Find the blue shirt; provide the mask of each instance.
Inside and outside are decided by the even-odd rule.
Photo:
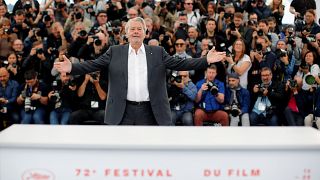
[[[224,106],[217,101],[215,96],[213,96],[208,90],[202,92],[202,96],[200,102],[199,101],[199,106],[206,111],[222,110]],[[218,87],[219,90],[217,91],[220,93],[225,94],[225,90],[224,83],[216,79],[215,78],[214,82]],[[198,92],[201,88],[202,84],[206,83],[206,79],[205,79],[198,81],[196,85]]]
[[[10,80],[6,83],[8,84],[4,87],[0,84],[0,97],[4,98],[8,100],[8,103],[5,105],[3,106],[7,107],[7,110],[11,110],[15,107],[13,107],[16,101],[17,95],[18,97],[18,93],[19,83],[14,80]]]

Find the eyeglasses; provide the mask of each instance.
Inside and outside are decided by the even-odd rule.
[[[175,46],[180,46],[180,47],[186,44],[182,43],[175,43]]]
[[[184,3],[187,5],[193,5],[193,3]]]

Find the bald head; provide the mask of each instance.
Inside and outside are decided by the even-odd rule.
[[[6,85],[9,79],[9,73],[6,68],[2,67],[0,69],[0,81],[2,85],[2,86]]]

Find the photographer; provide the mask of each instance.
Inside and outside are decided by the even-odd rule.
[[[285,42],[285,40],[279,40],[277,44],[277,48],[275,52],[275,53],[280,61],[280,67],[276,73],[274,74],[278,77],[274,78],[275,79],[279,82],[285,82],[293,77],[293,72],[295,63],[295,59],[292,52],[287,50],[287,45]]]
[[[302,29],[300,36],[302,39],[303,44],[304,42],[304,46],[302,51],[302,55],[303,57],[305,53],[310,50],[313,50],[311,44],[309,43],[316,42],[315,35],[320,32],[320,27],[316,22],[316,13],[311,9],[310,9],[306,11],[305,18],[305,24]]]
[[[50,124],[68,124],[70,115],[72,111],[73,103],[75,99],[76,95],[76,89],[77,87],[75,82],[71,76],[67,74],[63,73],[64,74],[60,74],[60,81],[53,81],[52,86],[52,91],[50,91],[48,95],[49,101],[49,102],[52,106],[53,107],[51,112],[50,113]]]
[[[126,6],[125,2],[118,0],[112,0],[108,2],[107,2],[109,7],[107,9],[107,15],[109,20],[113,21],[119,19],[121,19],[126,16]]]
[[[21,71],[21,67],[19,63],[18,62],[18,58],[16,54],[11,52],[8,56],[7,61],[4,61],[4,67],[6,68],[10,75],[10,79],[14,80],[18,82],[22,82],[23,78],[23,73]]]
[[[187,39],[188,37],[188,29],[189,25],[186,23],[188,23],[188,19],[186,14],[182,13],[181,12],[178,16],[178,18],[174,25],[174,35],[176,38],[177,39]]]
[[[78,109],[72,112],[70,118],[70,124],[85,124],[88,120],[92,120],[96,124],[103,124],[104,118],[105,101],[107,97],[107,82],[100,77],[100,72],[93,72],[95,73],[86,74],[83,81],[80,85],[77,91],[78,103]]]
[[[188,126],[192,126],[193,124],[193,116],[192,112],[194,107],[194,103],[193,102],[195,99],[197,93],[197,89],[196,87],[192,82],[189,77],[189,72],[187,71],[172,71],[168,84],[168,94],[170,101],[171,113],[173,124],[177,124],[175,123],[180,120],[182,124],[183,125]]]
[[[276,48],[276,43],[278,42],[279,38],[277,34],[272,32],[269,32],[269,25],[267,20],[265,19],[260,19],[258,23],[258,30],[254,31],[253,30],[252,37],[251,47],[254,48],[255,46],[256,41],[258,37],[261,37],[266,36],[271,43],[270,46],[272,50],[275,50]]]
[[[76,5],[75,5],[71,11],[70,10],[69,16],[66,21],[64,25],[64,31],[66,32],[70,32],[71,29],[73,29],[76,22],[83,22],[85,26],[86,29],[90,29],[91,28],[93,23],[87,18],[84,17],[84,10],[82,6]]]
[[[25,12],[23,10],[19,9],[20,10],[17,10],[13,18],[15,20],[13,21],[12,21],[10,30],[11,32],[16,34],[18,38],[19,39],[24,40],[27,36],[30,29],[28,24],[25,21],[26,17],[25,16]]]
[[[316,128],[319,129],[320,129],[320,88],[318,88],[315,93],[315,98],[314,96],[315,100],[314,105],[315,107],[313,111],[304,118],[304,122],[305,126],[309,126],[312,127],[315,123]]]
[[[227,40],[227,45],[231,45],[238,39],[243,39],[246,45],[249,45],[251,43],[246,39],[251,39],[252,34],[252,30],[248,29],[247,28],[243,26],[243,14],[239,12],[236,12],[232,21],[229,25],[229,26],[226,30],[226,35],[228,42]]]
[[[154,14],[158,16],[159,16],[160,20],[160,24],[164,25],[166,27],[171,30],[173,29],[174,23],[176,20],[177,19],[175,15],[176,11],[176,2],[173,0],[171,0],[167,2],[164,1],[156,2],[156,6],[154,10]]]
[[[277,59],[276,55],[272,52],[270,46],[271,44],[269,40],[266,36],[257,36],[257,37],[254,50],[251,50],[250,55],[250,57],[252,61],[252,65],[249,71],[248,76],[248,90],[251,91],[254,85],[259,83],[261,79],[260,72],[261,74],[261,68],[266,67],[267,67],[273,70],[276,64]]]
[[[235,73],[232,73],[228,75],[228,85],[226,89],[225,96],[225,102],[224,100],[225,106],[225,111],[229,114],[230,120],[230,126],[238,126],[240,121],[241,121],[242,126],[250,126],[249,116],[250,96],[249,92],[248,90],[243,88],[240,84],[240,80],[239,76]]]
[[[64,25],[66,20],[68,17],[68,8],[66,3],[65,0],[48,0],[45,5],[44,9],[49,11],[49,9],[52,10],[50,9],[54,10],[53,17],[51,17],[55,19],[55,21],[59,22],[63,25]],[[51,5],[51,9],[50,7]],[[51,15],[50,13],[49,15]]]
[[[199,81],[196,85],[198,90],[197,95],[195,101],[198,105],[198,107],[195,112],[194,118],[194,122],[195,126],[202,126],[204,121],[209,121],[219,123],[223,126],[229,126],[228,114],[221,109],[223,109],[224,95],[225,92],[224,83],[214,78],[217,76],[217,69],[216,65],[212,64],[206,69],[206,78]]]
[[[71,57],[79,58],[78,53],[79,49],[83,47],[87,42],[88,37],[88,33],[83,22],[77,22],[74,27],[71,31],[72,41],[68,47],[68,55]]]
[[[272,81],[272,72],[270,68],[266,67],[261,69],[261,78],[262,84],[257,84],[253,87],[252,102],[253,109],[249,116],[251,126],[265,125],[268,126],[278,126],[278,117],[280,112],[282,112],[281,106],[284,100],[284,91],[283,86],[279,83]]]
[[[197,58],[201,56],[201,43],[198,39],[199,32],[198,32],[197,28],[191,26],[191,27],[188,28],[188,36],[187,43],[188,45],[186,50],[187,54],[188,54],[192,57],[197,57]]]
[[[48,102],[48,97],[47,86],[43,83],[38,80],[37,75],[38,73],[32,70],[25,72],[24,76],[25,80],[25,83],[21,86],[20,90],[20,94],[17,99],[17,103],[21,106],[21,124],[28,124],[32,123],[37,124],[44,124],[45,122],[46,113],[46,109]]]
[[[94,59],[98,57],[107,51],[108,47],[109,47],[108,42],[109,37],[104,34],[101,32],[98,33],[93,35],[88,36],[87,43],[79,49],[78,53],[78,57],[82,59]]]
[[[309,111],[306,112],[305,107],[306,103],[308,103],[301,90],[302,83],[301,79],[297,78],[293,79],[291,79],[287,80],[285,88],[285,93],[288,98],[287,105],[284,111],[284,113],[288,126],[303,126],[304,124],[304,118],[307,114]]]
[[[12,80],[9,79],[10,76],[8,71],[4,68],[2,68],[4,67],[0,68],[0,119],[3,121],[0,121],[0,130],[9,126],[15,123],[19,123],[19,113],[16,109],[16,99],[18,95],[18,89],[19,85],[16,81]]]
[[[6,18],[2,18],[0,21],[0,57],[5,57],[7,56],[9,51],[11,51],[11,43],[12,43],[17,39],[17,35],[10,30],[10,24],[11,24],[10,20]]]
[[[25,72],[29,70],[33,70],[37,72],[37,79],[41,80],[47,84],[47,85],[51,84],[52,80],[52,77],[50,73],[52,68],[52,62],[50,62],[47,58],[48,55],[45,52],[43,48],[43,45],[41,41],[37,41],[33,43],[33,47],[30,52],[29,56],[25,59],[22,65],[22,72]]]

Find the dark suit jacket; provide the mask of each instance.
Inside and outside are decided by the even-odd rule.
[[[126,105],[126,101],[128,84],[128,53],[129,45],[123,45],[110,47],[108,51],[97,59],[75,64],[73,64],[71,74],[84,74],[95,71],[108,71],[108,92],[104,123],[111,125],[116,125],[120,123],[123,117]],[[208,66],[206,58],[192,59],[187,59],[185,60],[172,57],[161,47],[144,45],[145,47],[148,73],[148,86],[150,101],[153,113],[158,124],[161,125],[172,125],[170,109],[166,87],[166,69],[183,70],[200,69],[204,69]]]

